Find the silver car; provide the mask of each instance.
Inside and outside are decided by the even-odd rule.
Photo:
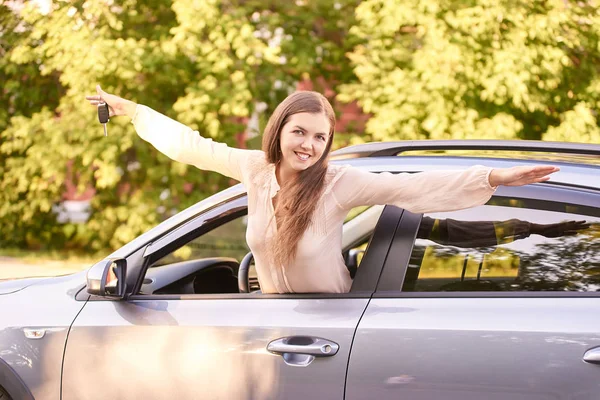
[[[562,168],[549,182],[521,187],[500,187],[487,205],[461,211],[419,215],[391,206],[360,207],[350,212],[343,228],[343,255],[354,281],[349,294],[262,294],[245,240],[247,204],[244,186],[237,185],[196,204],[150,230],[84,272],[59,277],[0,281],[0,399],[181,399],[520,399],[600,399],[600,145],[513,141],[426,141],[366,144],[336,151],[332,160],[374,172],[413,172],[437,169],[463,169],[478,163],[496,167],[552,162]],[[412,150],[437,150],[412,154]]]

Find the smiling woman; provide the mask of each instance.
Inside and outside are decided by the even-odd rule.
[[[263,147],[268,161],[276,166],[277,181],[281,184],[281,191],[271,199],[273,205],[278,232],[272,243],[273,261],[278,264],[285,265],[296,256],[298,243],[309,226],[317,204],[314,200],[319,198],[323,190],[327,169],[327,157],[330,151],[335,127],[335,112],[325,97],[315,92],[301,91],[291,95],[278,106],[268,123],[263,138]]]
[[[412,174],[372,173],[348,166],[332,165],[328,163],[336,122],[333,108],[324,96],[316,92],[302,91],[291,94],[278,106],[268,122],[264,133],[262,151],[235,149],[202,137],[199,133],[149,108],[107,93],[97,86],[97,95],[86,97],[93,106],[106,101],[111,116],[129,115],[139,136],[174,160],[217,172],[242,182],[248,191],[248,221],[246,238],[253,255],[262,293],[341,293],[349,291],[352,279],[342,256],[342,225],[345,217],[354,207],[390,204],[415,212],[451,211],[481,205],[489,199],[498,185],[521,185],[548,180],[548,175],[559,169],[551,166],[517,167],[502,169],[475,166],[465,170],[428,172]]]

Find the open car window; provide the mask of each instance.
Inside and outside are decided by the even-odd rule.
[[[245,211],[236,211],[236,217],[232,218],[225,206],[222,213],[224,223],[220,223],[218,214],[208,219],[214,226],[209,230],[205,230],[206,224],[199,216],[197,222],[192,221],[180,229],[185,235],[170,234],[172,241],[168,244],[169,252],[155,251],[160,257],[149,265],[140,294],[191,294],[214,293],[237,293],[237,279],[239,264],[249,251],[246,241],[248,218]],[[342,242],[343,255],[352,276],[354,276],[383,209],[383,205],[373,207],[358,207],[350,212],[345,220]],[[249,268],[249,287],[251,292],[261,290],[254,265]]]
[[[229,221],[228,221],[208,232],[191,240],[185,244],[156,262],[152,267],[157,267],[180,262],[205,258],[218,257],[226,257],[236,259],[239,263],[250,250],[246,243],[247,215],[245,215]]]

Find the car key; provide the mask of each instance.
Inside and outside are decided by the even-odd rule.
[[[107,103],[103,102],[100,102],[97,107],[99,122],[103,125],[105,136],[107,136],[107,131],[106,124],[108,123],[109,119],[109,108]]]

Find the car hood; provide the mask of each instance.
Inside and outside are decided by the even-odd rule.
[[[47,279],[51,279],[48,277],[36,277],[34,278],[25,278],[6,280],[0,280],[0,295],[13,293],[21,290],[27,287]]]

